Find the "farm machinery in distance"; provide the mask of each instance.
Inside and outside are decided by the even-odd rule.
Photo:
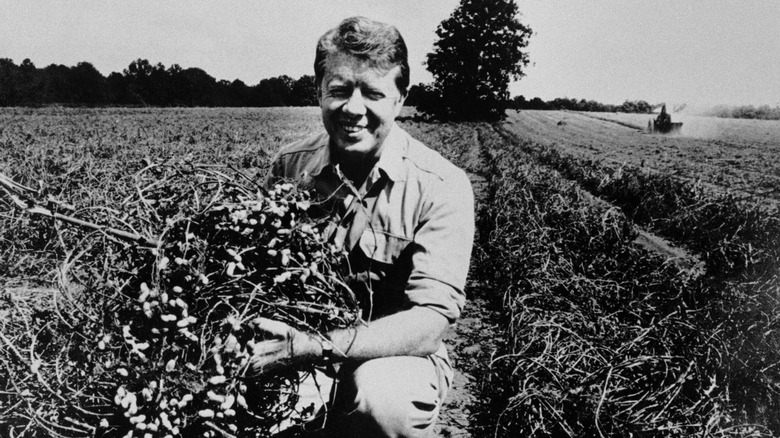
[[[655,119],[650,119],[648,122],[648,132],[652,133],[656,132],[661,133],[669,133],[678,132],[684,123],[676,122],[672,122],[670,114],[666,112],[666,107],[665,103],[662,107],[661,112]]]

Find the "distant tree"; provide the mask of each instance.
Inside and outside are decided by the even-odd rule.
[[[508,86],[510,81],[519,79],[524,75],[523,70],[529,61],[528,55],[524,50],[533,31],[518,20],[518,8],[514,0],[461,0],[459,5],[449,18],[440,24],[436,32],[438,39],[434,45],[434,52],[427,54],[427,67],[434,77],[435,92],[429,95],[439,99],[427,100],[417,108],[445,119],[497,119],[502,117],[509,102]]]
[[[190,87],[185,76],[184,76],[182,67],[178,64],[173,64],[166,70],[167,80],[167,87],[168,105],[177,106],[189,106],[191,103],[191,92]]]
[[[618,112],[631,113],[652,113],[652,106],[647,102],[642,100],[638,101],[629,101],[628,100],[614,110]]]
[[[62,65],[51,64],[42,70],[42,85],[38,92],[45,103],[56,103],[69,104],[78,103],[75,96],[77,93],[73,78],[73,69]]]
[[[522,109],[526,107],[527,103],[527,101],[524,95],[518,95],[520,96],[515,96],[512,100],[512,107],[516,109]]]
[[[154,67],[150,64],[148,60],[139,58],[131,63],[123,72],[127,82],[127,86],[128,96],[132,103],[151,104],[150,98],[152,94],[150,80]]]
[[[108,89],[109,101],[111,104],[124,105],[128,105],[133,103],[129,90],[128,79],[120,73],[116,72],[112,72],[106,80]]]
[[[17,84],[17,90],[19,99],[17,103],[24,105],[38,105],[42,103],[43,76],[39,72],[33,62],[28,58],[23,60],[18,69],[19,75],[19,81]]]
[[[529,109],[545,110],[548,109],[548,105],[545,101],[538,97],[534,97],[529,103]]]
[[[18,104],[18,89],[20,77],[19,69],[10,58],[2,58],[0,61],[0,106],[12,106]]]
[[[88,105],[103,105],[107,103],[108,99],[108,89],[106,80],[102,75],[91,63],[85,62],[80,62],[70,71],[73,102]]]
[[[237,79],[232,81],[228,87],[228,91],[230,98],[232,102],[230,106],[248,106],[249,102],[250,87],[249,87],[242,81]]]
[[[304,75],[294,82],[292,86],[290,106],[315,106],[318,104],[317,99],[317,91],[315,83],[315,77],[312,75]]]
[[[424,108],[427,102],[439,101],[439,98],[432,84],[424,84],[415,84],[409,88],[404,104],[407,106],[411,106],[420,108]]]
[[[186,93],[185,100],[185,105],[190,106],[215,106],[217,86],[216,79],[209,75],[204,70],[197,68],[189,68],[181,71],[181,78],[185,88]]]
[[[161,63],[154,65],[150,64],[148,60],[142,59],[136,59],[123,71],[128,83],[128,91],[134,104],[139,104],[158,106],[164,106],[171,105],[171,99],[169,95],[171,88],[171,76]]]
[[[276,77],[261,80],[254,90],[254,94],[253,105],[264,107],[287,106],[290,104],[294,80],[288,76],[284,75]]]

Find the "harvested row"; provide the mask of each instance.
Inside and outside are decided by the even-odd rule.
[[[650,134],[645,131],[650,115],[601,113],[585,113],[565,111],[525,111],[509,112],[507,119],[500,126],[503,131],[524,141],[544,146],[551,146],[568,155],[594,159],[606,164],[627,164],[695,181],[700,179],[703,185],[722,191],[729,190],[748,196],[763,196],[777,202],[780,165],[776,159],[780,145],[780,122],[760,120],[729,120],[703,117],[699,118],[682,117],[674,120],[685,122],[679,135]]]
[[[762,344],[748,343],[745,336],[734,337],[748,322],[773,331],[776,321],[754,313],[760,292],[746,299],[739,287],[713,287],[706,278],[696,278],[631,243],[635,236],[633,224],[620,210],[591,204],[576,185],[540,164],[497,134],[482,143],[492,163],[491,200],[479,219],[485,257],[481,272],[496,290],[502,290],[508,343],[492,362],[491,382],[485,393],[492,398],[498,436],[624,436],[632,434],[659,436],[719,435],[758,436],[777,431],[776,420],[766,412],[776,412],[774,388],[772,340]]]
[[[248,175],[261,177],[271,156],[281,145],[304,137],[316,130],[319,114],[316,108],[275,108],[262,110],[240,109],[69,109],[65,108],[25,109],[8,108],[0,111],[0,172],[29,187],[41,191],[40,197],[63,200],[74,205],[55,205],[58,211],[79,217],[84,214],[94,217],[103,212],[106,217],[113,216],[112,208],[120,209],[136,189],[134,175],[148,164],[174,160],[228,166],[241,170]],[[5,278],[12,277],[16,283],[53,282],[58,267],[68,251],[67,245],[76,243],[83,235],[73,230],[62,230],[64,240],[60,241],[50,221],[31,217],[13,209],[6,196],[0,196],[0,270]]]
[[[528,143],[518,143],[518,147],[536,158],[540,163],[555,169],[564,177],[576,181],[579,185],[593,194],[619,207],[634,222],[687,248],[700,256],[707,262],[708,274],[726,279],[740,277],[755,278],[765,276],[780,265],[780,215],[777,207],[760,201],[748,202],[728,193],[721,194],[710,191],[695,183],[676,178],[672,175],[647,172],[640,168],[629,166],[612,166],[593,160],[566,156],[556,149]]]
[[[567,156],[555,148],[542,147],[536,144],[514,142],[515,146],[532,155],[538,162],[556,169],[565,177],[576,182],[591,193],[617,206],[632,221],[684,247],[698,256],[704,263],[705,269],[696,280],[695,288],[704,296],[713,297],[712,309],[703,321],[721,331],[728,344],[721,368],[725,377],[720,381],[728,387],[731,402],[742,411],[745,421],[766,425],[775,433],[780,429],[780,420],[767,412],[777,412],[779,402],[776,382],[780,382],[780,354],[777,347],[780,342],[780,323],[777,316],[780,308],[780,214],[776,204],[755,200],[748,202],[731,194],[715,192],[695,183],[629,166],[614,167],[592,160]]]

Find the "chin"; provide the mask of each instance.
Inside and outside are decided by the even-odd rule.
[[[376,151],[377,147],[374,143],[358,143],[357,144],[345,145],[345,147],[342,147],[341,150],[346,153],[352,155],[367,155],[372,154]]]
[[[368,138],[356,142],[354,141],[348,141],[340,140],[336,142],[336,145],[339,150],[345,153],[352,154],[367,154],[372,152],[377,149],[378,145],[374,138]]]

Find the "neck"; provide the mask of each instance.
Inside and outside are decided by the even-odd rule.
[[[362,155],[354,156],[347,155],[337,156],[335,162],[338,164],[341,171],[346,178],[350,180],[355,187],[359,188],[364,182],[378,160],[378,157],[370,156],[370,157],[360,154]]]

